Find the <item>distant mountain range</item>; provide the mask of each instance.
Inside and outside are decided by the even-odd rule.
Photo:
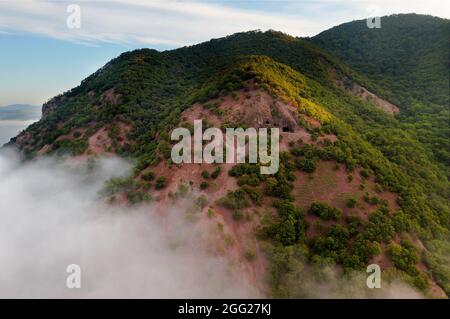
[[[35,120],[40,118],[41,114],[41,108],[40,106],[25,104],[11,104],[13,105],[0,106],[0,120]]]

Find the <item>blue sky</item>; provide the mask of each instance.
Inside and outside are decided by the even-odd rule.
[[[103,43],[95,47],[83,45],[46,37],[26,34],[0,34],[0,41],[2,48],[0,55],[0,69],[2,73],[0,80],[1,91],[0,96],[0,105],[5,105],[18,103],[41,104],[47,99],[76,85],[84,78],[95,71],[109,60],[123,52],[135,47],[129,46]]]
[[[1,0],[0,8],[0,105],[19,103],[41,104],[50,98],[79,84],[81,80],[122,52],[143,47],[149,47],[162,50],[193,44],[241,31],[275,29],[297,36],[312,36],[335,25],[356,19],[388,14],[416,12],[450,18],[450,6],[447,1],[379,0],[365,1],[323,0],[313,1],[291,0],[255,0],[239,1],[233,0],[211,1],[114,0],[106,1],[77,1]],[[66,22],[69,14],[66,7],[71,4],[78,4],[80,9],[80,28],[69,29]]]

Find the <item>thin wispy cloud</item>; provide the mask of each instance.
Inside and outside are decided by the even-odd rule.
[[[0,248],[0,298],[232,298],[248,298],[259,297],[260,293],[243,277],[243,273],[223,255],[212,253],[209,245],[214,237],[215,223],[209,228],[186,220],[185,210],[174,206],[161,218],[161,212],[150,206],[141,207],[111,206],[103,204],[97,194],[106,180],[113,176],[125,176],[130,165],[117,158],[102,159],[92,163],[96,169],[89,170],[64,164],[56,159],[48,158],[21,166],[16,154],[10,154],[5,151],[0,156]],[[74,263],[81,267],[81,289],[67,289],[67,266]]]
[[[313,33],[320,28],[320,24],[313,21],[300,20],[293,18],[287,18],[280,15],[232,8],[217,4],[191,2],[151,1],[134,0],[130,1],[117,0],[111,1],[78,2],[81,8],[81,29],[69,29],[66,25],[66,21],[69,14],[65,11],[70,2],[12,1],[0,1],[0,30],[9,32],[16,31],[31,33],[65,40],[89,43],[93,42],[138,43],[149,45],[180,46],[194,43],[216,37],[224,36],[239,31],[259,29],[279,29],[291,34],[303,35]]]
[[[375,7],[380,15],[393,13],[412,12],[433,14],[445,17],[449,15],[449,5],[433,0],[427,1],[425,6],[422,1],[388,1],[384,0],[364,1],[250,1],[245,8],[236,6],[238,2],[231,1],[213,2],[143,0],[77,1],[81,8],[81,29],[69,29],[66,24],[68,15],[67,7],[73,1],[0,1],[0,32],[23,32],[86,44],[99,42],[114,43],[129,43],[173,47],[196,43],[242,31],[260,29],[264,30],[271,29],[279,30],[295,36],[310,36],[336,24],[355,19],[370,16]]]

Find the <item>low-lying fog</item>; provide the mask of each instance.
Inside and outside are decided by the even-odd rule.
[[[0,153],[0,298],[222,298],[263,297],[250,287],[226,258],[212,255],[206,252],[205,239],[200,237],[192,222],[188,222],[182,211],[175,208],[164,218],[152,207],[131,208],[127,206],[109,206],[99,199],[98,192],[109,177],[128,174],[130,165],[116,158],[98,160],[95,165],[86,165],[76,168],[64,161],[47,158],[20,165],[16,155]],[[421,294],[401,283],[390,284],[382,283],[382,289],[375,291],[365,287],[367,274],[362,273],[350,280],[330,276],[328,281],[318,281],[313,274],[305,274],[290,281],[293,294],[309,298],[420,298]],[[72,275],[65,270],[72,264],[81,266],[81,288],[69,289],[66,284],[67,278]],[[301,271],[303,266],[297,265]]]
[[[99,161],[92,171],[71,168],[53,159],[40,160],[20,166],[17,158],[12,154],[0,154],[0,298],[68,298],[135,297],[139,298],[252,297],[257,296],[237,275],[232,273],[225,259],[204,254],[190,229],[191,225],[181,222],[172,225],[169,233],[160,218],[151,208],[134,209],[122,207],[118,208],[109,207],[98,200],[97,192],[109,177],[127,173],[128,165],[119,159],[106,159]],[[69,264],[78,264],[81,268],[81,288],[69,289],[66,285],[67,274],[66,269]],[[174,220],[182,221],[183,217],[178,219],[174,208],[171,214]]]

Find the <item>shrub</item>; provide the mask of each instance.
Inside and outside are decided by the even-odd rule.
[[[359,260],[364,264],[367,264],[370,260],[373,257],[380,254],[381,252],[381,248],[379,243],[375,241],[371,241],[366,239],[361,235],[358,235],[353,245],[353,254],[358,256]]]
[[[84,153],[88,148],[88,142],[86,138],[82,139],[72,140],[65,140],[57,141],[53,144],[53,148],[57,153],[58,155],[62,155],[68,153],[72,155],[80,155]]]
[[[151,171],[143,173],[141,177],[142,177],[143,180],[147,181],[151,181],[153,180],[155,176],[153,172]]]
[[[150,190],[152,184],[149,182],[141,182],[141,188],[146,191]]]
[[[324,203],[316,202],[314,203],[313,203],[309,209],[309,213],[317,216],[325,220],[332,220],[330,219],[336,220],[340,219],[342,215],[342,213],[339,209],[332,207],[331,207]]]
[[[208,171],[204,170],[201,172],[201,174],[202,178],[206,179],[210,178],[208,177],[210,176]]]
[[[189,190],[187,185],[183,183],[181,183],[178,185],[178,189],[177,194],[179,197],[185,197],[187,195],[188,191]]]
[[[200,208],[203,209],[208,203],[207,197],[204,195],[200,195],[195,201],[195,205]]]
[[[248,175],[249,174],[245,174],[239,177],[237,182],[239,186],[246,185],[254,186],[258,186],[260,182],[259,178],[258,176],[254,174]]]
[[[126,196],[128,201],[131,205],[135,205],[139,203],[145,202],[149,202],[152,199],[150,195],[146,193],[140,191],[136,191],[130,190],[125,193]]]
[[[215,213],[213,209],[211,208],[209,208],[207,212],[207,216],[210,218],[214,217]]]
[[[324,237],[316,237],[311,239],[310,244],[313,253],[322,257],[332,259],[333,261],[342,263],[347,259],[347,255],[348,241],[350,236],[348,230],[344,226],[340,225],[332,225],[327,231]]]
[[[273,203],[273,206],[277,209],[279,220],[274,226],[273,224],[271,232],[277,241],[284,245],[292,245],[303,239],[307,226],[302,212],[297,209],[293,203],[287,200],[278,200]]]
[[[297,236],[296,233],[296,221],[294,217],[295,216],[289,215],[284,217],[280,219],[280,221],[276,226],[276,232],[275,239],[284,245],[292,245],[296,243]]]
[[[262,193],[256,188],[246,185],[245,185],[241,188],[245,191],[255,204],[259,205],[261,203],[262,197]]]
[[[363,222],[361,218],[358,216],[347,216],[345,219],[348,229],[351,235],[352,236],[356,235],[361,231],[359,231],[361,226],[363,226]]]
[[[401,211],[397,211],[399,212],[395,213],[392,219],[392,224],[394,227],[396,232],[403,232],[410,231],[412,228],[412,224],[410,220],[406,214]]]
[[[200,189],[204,190],[208,188],[209,187],[209,183],[205,182],[207,181],[202,181],[200,184]]]
[[[416,248],[410,243],[406,241],[402,241],[401,245],[396,244],[394,243],[390,244],[388,249],[388,253],[394,265],[399,269],[404,271],[409,274],[416,277],[419,273],[415,265],[416,265],[419,259]]]
[[[380,203],[380,199],[376,196],[374,196],[370,198],[369,203],[371,205],[378,205]]]
[[[392,224],[392,221],[387,211],[377,210],[371,214],[369,218],[368,222],[365,227],[365,235],[368,240],[380,242],[383,241],[388,241],[392,239],[395,233],[395,229]]]
[[[300,159],[296,159],[295,164],[297,168],[303,171],[310,173],[314,172],[316,168],[316,164],[314,160],[312,159],[306,158],[302,158]]]
[[[357,202],[356,199],[352,198],[348,198],[346,201],[346,206],[349,208],[353,208],[355,207]]]
[[[268,178],[266,185],[265,193],[270,196],[277,197],[285,199],[290,199],[291,201],[294,197],[290,194],[293,187],[284,176],[280,175],[276,177],[278,178]]]
[[[155,189],[157,189],[158,190],[164,188],[166,184],[166,177],[162,176],[161,176],[156,180]]]
[[[241,163],[243,164],[238,164],[232,167],[229,171],[229,175],[234,177],[238,177],[243,175],[246,174],[250,175],[253,174],[257,175],[259,178],[263,178],[262,177],[260,173],[260,169],[259,165],[252,164],[246,163]]]
[[[369,203],[371,205],[376,205],[380,204],[381,201],[380,200],[377,196],[373,196],[371,197],[368,192],[366,192],[363,198],[365,202]]]
[[[211,178],[215,179],[220,175],[221,171],[221,167],[219,166],[217,166],[213,171],[211,174]]]
[[[100,192],[101,195],[108,196],[116,194],[116,193],[128,191],[134,188],[135,187],[135,183],[133,179],[131,178],[125,178],[115,177],[106,181],[101,191]]]
[[[368,171],[365,169],[361,169],[360,171],[360,175],[363,179],[367,179],[370,175]]]
[[[294,147],[290,149],[290,153],[295,156],[299,156],[303,155],[303,149],[300,147]]]
[[[108,131],[108,135],[111,139],[111,140],[115,141],[119,137],[120,131],[119,127],[115,125],[114,125],[110,127]]]
[[[235,191],[229,191],[226,196],[220,199],[219,199],[218,203],[223,206],[233,210],[240,209],[244,208],[249,206],[249,202],[246,198],[246,193],[243,189],[239,189]]]
[[[418,274],[413,278],[412,282],[414,286],[423,291],[427,290],[429,287],[429,283],[427,278],[426,275],[422,274]]]

